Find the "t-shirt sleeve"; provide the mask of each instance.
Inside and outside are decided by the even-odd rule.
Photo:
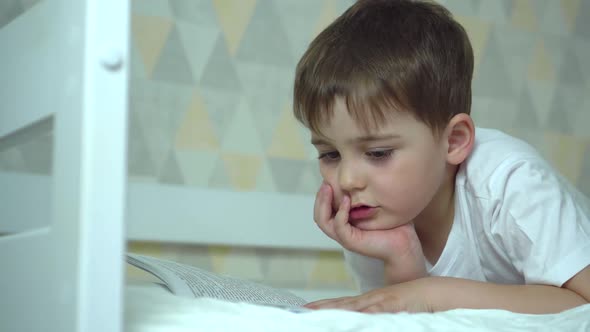
[[[496,206],[493,210],[491,230],[494,238],[506,252],[515,269],[522,274],[527,284],[544,284],[560,286],[590,264],[590,214],[587,203],[587,199],[568,183],[542,160],[522,160],[506,163],[489,182],[493,192],[497,193]]]

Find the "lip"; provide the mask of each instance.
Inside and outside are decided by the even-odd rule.
[[[377,208],[375,207],[370,206],[361,204],[357,204],[351,208],[349,212],[349,220],[354,222],[357,221],[368,219],[374,216],[377,211]]]

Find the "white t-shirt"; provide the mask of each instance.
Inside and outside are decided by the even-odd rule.
[[[434,266],[427,262],[428,275],[455,277],[506,284],[543,284],[560,286],[590,264],[590,213],[588,200],[558,174],[533,148],[524,142],[496,130],[477,128],[475,145],[471,155],[461,166],[456,177],[455,212],[453,224],[443,252]],[[382,261],[353,253],[345,250],[345,257],[362,292],[384,286]]]

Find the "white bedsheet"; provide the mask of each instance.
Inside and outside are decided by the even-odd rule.
[[[516,314],[499,310],[455,310],[432,314],[423,313],[417,314],[400,313],[396,314],[365,314],[336,310],[324,310],[307,313],[294,313],[280,309],[241,303],[232,303],[209,298],[191,299],[177,297],[161,289],[141,287],[131,285],[126,287],[125,322],[127,332],[149,332],[164,331],[168,332],[189,331],[386,331],[422,331],[426,330],[449,331],[590,331],[590,304],[553,315],[530,315]]]

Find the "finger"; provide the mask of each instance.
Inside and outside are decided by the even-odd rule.
[[[330,305],[349,298],[350,297],[340,297],[342,298],[337,298],[325,299],[311,302],[304,305],[305,307],[313,309],[319,309],[327,307],[330,307]]]
[[[338,298],[318,301],[307,304],[306,307],[313,309],[337,309],[357,311],[361,311],[368,306],[372,305],[374,303],[369,303],[366,301],[371,300],[365,295],[358,295],[360,296]]]
[[[324,183],[323,183],[318,192],[316,196],[316,200],[314,206],[314,220],[318,226],[326,235],[335,240],[337,240],[336,236],[333,229],[333,223],[331,219],[331,215],[332,193],[330,186]]]
[[[334,217],[335,227],[340,227],[345,225],[349,225],[348,223],[350,207],[350,198],[347,196],[343,196],[343,197],[338,210],[335,216]]]
[[[349,249],[354,251],[354,249],[349,247],[354,244],[354,232],[361,231],[353,227],[349,222],[350,200],[349,196],[344,196],[342,200],[338,210],[334,218],[334,226],[333,226],[335,234],[340,240],[340,243]]]

